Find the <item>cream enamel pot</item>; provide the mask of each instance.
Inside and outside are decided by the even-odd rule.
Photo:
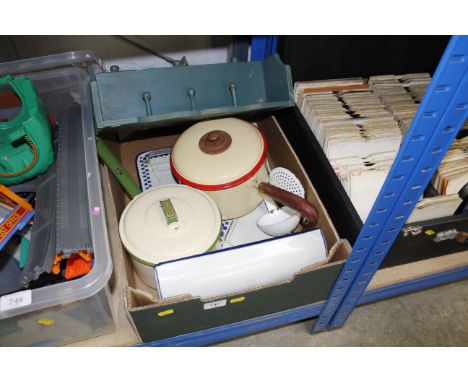
[[[246,121],[234,118],[220,119],[200,122],[192,126],[182,133],[174,145],[171,154],[170,162],[173,174],[182,183],[207,192],[217,205],[224,219],[231,219],[240,217],[254,210],[262,202],[265,194],[280,202],[297,210],[312,223],[316,223],[318,219],[318,213],[316,208],[305,200],[290,193],[268,184],[268,172],[266,167],[267,145],[266,139],[256,126]]]
[[[174,176],[182,183],[207,192],[216,203],[221,212],[223,219],[233,219],[244,215],[255,209],[263,199],[263,194],[257,190],[257,183],[269,180],[265,165],[267,150],[266,141],[261,132],[251,123],[236,118],[225,118],[216,120],[206,121],[195,124],[181,134],[173,147],[171,154],[171,166]]]
[[[135,270],[143,282],[156,289],[156,282],[153,268],[156,264],[206,252],[212,249],[217,242],[221,229],[221,218],[219,210],[214,202],[206,193],[184,185],[166,185],[152,188],[136,196],[127,206],[121,216],[119,226],[119,231],[122,242],[130,255]]]

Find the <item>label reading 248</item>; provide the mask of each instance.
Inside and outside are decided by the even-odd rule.
[[[31,290],[23,291],[3,296],[0,299],[0,311],[5,311],[25,306],[30,305],[32,301],[32,295]]]

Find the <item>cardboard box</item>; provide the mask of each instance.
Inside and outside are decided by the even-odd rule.
[[[241,321],[322,301],[327,298],[350,251],[349,242],[340,238],[310,179],[274,117],[268,117],[257,122],[269,144],[269,160],[272,167],[281,166],[290,169],[301,181],[306,191],[307,199],[318,207],[320,214],[318,227],[322,229],[327,243],[328,253],[326,260],[303,269],[289,280],[274,284],[260,287],[226,296],[221,296],[206,300],[186,295],[158,301],[156,291],[143,284],[133,270],[129,257],[122,246],[113,245],[123,257],[126,290],[125,301],[127,310],[142,341],[146,342],[166,338]],[[136,181],[138,180],[135,159],[142,152],[172,145],[186,126],[164,130],[151,130],[144,132],[122,135],[103,135],[103,138],[125,168]],[[109,182],[111,194],[104,192],[104,196],[108,215],[114,215],[116,222],[129,201],[128,197],[112,176],[104,168],[103,183]],[[225,305],[212,309],[204,309],[207,302],[226,300]],[[117,237],[118,227],[115,223],[108,225],[110,238]]]

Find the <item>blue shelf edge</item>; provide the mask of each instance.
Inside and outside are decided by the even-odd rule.
[[[165,339],[136,345],[141,347],[156,346],[200,346],[223,341],[273,328],[294,322],[318,316],[324,304],[325,301],[313,304],[280,312],[265,316],[230,324]]]
[[[403,282],[367,291],[364,294],[359,301],[359,305],[361,305],[388,298],[394,297],[405,294],[449,283],[468,279],[468,266],[465,266],[456,268]]]

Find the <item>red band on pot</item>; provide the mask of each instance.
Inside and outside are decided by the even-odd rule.
[[[173,151],[171,151],[170,158],[170,162],[171,170],[175,177],[182,183],[200,190],[207,191],[213,191],[222,190],[234,187],[243,183],[255,175],[265,163],[267,155],[267,142],[262,132],[253,125],[262,138],[263,144],[263,150],[259,160],[255,166],[249,171],[241,177],[232,181],[222,184],[202,184],[193,182],[186,178],[178,172],[174,165],[173,160]]]

